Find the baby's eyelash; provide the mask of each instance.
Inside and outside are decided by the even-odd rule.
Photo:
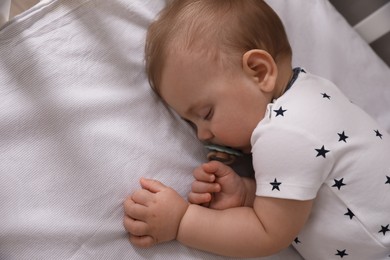
[[[213,114],[213,109],[209,109],[208,113],[207,114],[204,118],[204,120],[208,120],[211,119],[211,118]]]

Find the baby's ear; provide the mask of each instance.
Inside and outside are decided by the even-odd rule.
[[[276,63],[272,57],[269,53],[263,50],[258,49],[255,49],[245,52],[242,59],[243,65],[243,69],[245,73],[249,76],[253,78],[253,79],[258,85],[261,90],[265,92],[271,92],[275,88],[277,76],[278,72]]]

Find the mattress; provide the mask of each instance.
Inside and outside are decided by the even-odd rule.
[[[46,0],[6,23],[0,30],[0,254],[0,259],[224,259],[225,258],[188,248],[174,241],[146,249],[137,248],[130,244],[122,224],[124,198],[140,187],[138,182],[141,177],[155,178],[174,188],[185,198],[190,189],[193,169],[206,160],[206,152],[189,126],[163,105],[150,89],[144,70],[143,52],[146,29],[164,4],[165,0]],[[268,0],[284,21],[294,52],[293,64],[334,81],[351,100],[372,115],[390,133],[390,70],[327,0]],[[283,252],[265,259],[300,259],[299,255],[290,247]]]

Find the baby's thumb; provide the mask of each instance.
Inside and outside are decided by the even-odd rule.
[[[141,178],[140,181],[141,186],[142,188],[147,190],[153,193],[156,193],[162,191],[162,190],[167,187],[159,181],[152,179]]]

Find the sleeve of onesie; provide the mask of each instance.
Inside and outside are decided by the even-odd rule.
[[[314,133],[309,133],[299,129],[295,129],[278,125],[269,124],[264,126],[258,127],[252,135],[252,148],[253,164],[257,186],[256,195],[261,196],[287,199],[304,200],[314,199],[319,189],[333,167],[334,159],[331,152]]]

